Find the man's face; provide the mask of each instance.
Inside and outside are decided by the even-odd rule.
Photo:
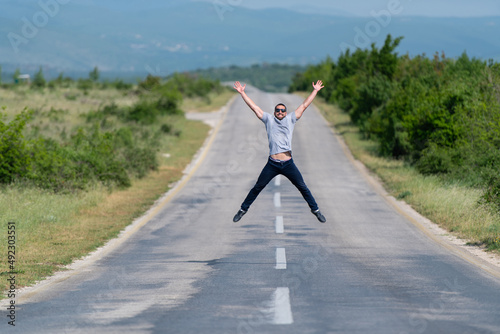
[[[277,105],[275,109],[275,117],[281,120],[285,117],[287,113],[286,114],[286,109],[284,105]]]

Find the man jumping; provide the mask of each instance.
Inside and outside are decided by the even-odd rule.
[[[281,103],[275,106],[274,113],[274,118],[271,114],[266,113],[249,98],[245,92],[246,84],[242,85],[237,80],[233,86],[240,94],[245,102],[260,120],[265,124],[268,138],[270,151],[268,161],[261,173],[255,185],[250,191],[242,204],[240,209],[233,218],[233,222],[238,222],[247,211],[259,194],[274,177],[280,174],[286,176],[301,193],[308,204],[312,212],[320,222],[325,223],[326,219],[320,211],[314,198],[304,181],[302,176],[295,164],[292,158],[292,135],[296,121],[300,119],[307,108],[313,101],[316,96],[318,91],[324,87],[322,81],[319,79],[316,83],[312,83],[313,89],[311,93],[306,99],[293,113],[287,114],[287,109],[285,105]]]

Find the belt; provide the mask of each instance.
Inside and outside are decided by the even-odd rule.
[[[270,156],[269,155],[269,159],[275,162],[279,163],[283,163],[291,160],[292,158],[285,160],[283,160],[275,159]]]

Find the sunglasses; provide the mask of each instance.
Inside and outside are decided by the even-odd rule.
[[[277,108],[276,110],[275,108],[275,112],[279,112],[286,113],[286,109],[281,109]]]

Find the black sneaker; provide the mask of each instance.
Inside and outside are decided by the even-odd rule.
[[[233,218],[233,222],[238,222],[243,216],[244,215],[245,215],[247,211],[240,209]]]
[[[319,209],[315,211],[311,211],[317,218],[321,223],[325,223],[326,222],[326,218],[324,216],[320,211]]]

